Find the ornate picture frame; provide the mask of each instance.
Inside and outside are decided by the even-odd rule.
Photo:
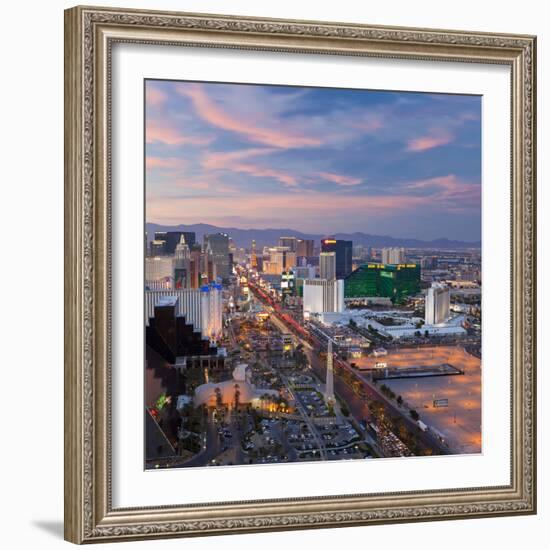
[[[536,293],[536,172],[536,37],[530,36],[389,27],[101,8],[77,7],[65,11],[65,539],[80,543],[361,525],[536,513],[536,329],[535,325]],[[511,97],[512,275],[511,483],[507,486],[253,501],[121,509],[112,506],[111,435],[111,253],[110,234],[111,220],[111,54],[114,43],[129,43],[285,52],[497,64],[511,68]]]

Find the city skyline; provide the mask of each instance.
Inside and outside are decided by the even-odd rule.
[[[428,240],[442,238],[470,241],[480,241],[481,189],[481,99],[477,96],[465,96],[279,86],[200,83],[148,80],[146,84],[146,197],[148,222],[167,225],[204,223],[248,229],[291,227],[301,232],[323,234],[360,232]]]

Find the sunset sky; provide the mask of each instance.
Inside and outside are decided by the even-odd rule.
[[[481,97],[471,96],[315,88],[183,82],[147,80],[146,85],[146,221],[169,225],[203,223],[235,228],[289,228],[309,233],[361,232],[398,237],[429,239],[441,237],[472,241],[481,239]]]

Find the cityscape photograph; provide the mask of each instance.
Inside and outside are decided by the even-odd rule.
[[[145,80],[145,217],[144,224],[145,438],[144,461],[146,470],[470,454],[482,453],[481,298],[481,96],[471,95],[160,80]]]

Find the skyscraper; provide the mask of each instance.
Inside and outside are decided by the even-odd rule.
[[[287,270],[282,272],[281,279],[281,291],[283,296],[290,296],[294,295],[295,291],[295,273],[291,270]]]
[[[296,253],[298,257],[310,257],[314,255],[314,239],[297,239],[296,246]]]
[[[215,234],[208,234],[204,235],[204,240],[205,250],[209,249],[212,255],[213,261],[216,267],[217,276],[221,277],[224,281],[228,280],[231,273],[231,265],[229,251],[229,238],[227,234],[221,233],[217,233]]]
[[[173,258],[164,256],[157,256],[153,257],[149,257],[145,259],[145,283],[152,282],[156,282],[168,279],[172,280],[174,274],[173,269]]]
[[[393,247],[391,248],[383,248],[381,251],[381,262],[384,264],[400,264],[405,263],[405,248]]]
[[[204,285],[200,290],[201,294],[201,330],[203,335],[213,341],[220,337],[222,332],[222,287],[217,284]]]
[[[321,279],[332,280],[336,278],[336,252],[321,252],[319,259],[319,274]]]
[[[150,254],[148,254],[152,257],[159,256],[164,256],[165,254],[166,244],[164,240],[160,240],[156,239],[150,242]]]
[[[200,279],[201,275],[202,263],[202,258],[203,254],[200,245],[194,245],[190,251],[190,268],[189,287],[194,289],[199,288],[201,283]]]
[[[186,243],[184,235],[180,235],[180,242],[176,245],[174,259],[174,286],[176,289],[183,288],[189,288],[191,285],[191,266],[190,251],[189,247]]]
[[[191,247],[195,244],[196,240],[196,235],[194,232],[176,231],[163,231],[161,232],[155,232],[155,240],[161,240],[165,241],[165,254],[169,255],[173,255],[175,253],[175,249],[178,243],[180,242],[181,236],[184,236],[186,244]]]
[[[329,281],[322,279],[305,279],[303,282],[303,312],[306,317],[310,314],[329,312],[343,312],[344,308],[344,280],[333,280]]]
[[[450,319],[450,292],[449,288],[442,284],[438,283],[432,283],[432,285],[427,292],[425,302],[425,324],[430,325],[444,323]]]
[[[267,253],[269,256],[269,260],[263,263],[263,271],[268,274],[275,274],[280,275],[285,270],[291,269],[296,266],[296,253],[289,250],[289,247],[280,246],[267,249]]]
[[[292,252],[296,252],[297,244],[297,238],[295,237],[280,237],[279,239],[279,243],[278,243],[280,247],[286,247]]]
[[[335,252],[336,256],[336,279],[343,279],[352,272],[352,241],[340,240],[329,238],[321,240],[321,252]]]
[[[185,318],[187,322],[193,324],[196,330],[200,330],[202,336],[214,340],[222,333],[222,290],[219,284],[210,284],[198,289],[182,289],[170,290],[162,289],[145,291],[145,317],[146,325],[150,324],[149,319],[154,316],[155,307],[161,302],[168,299],[175,300],[176,308],[176,314]]]
[[[252,240],[251,254],[250,259],[250,265],[252,269],[257,269],[258,266],[256,248],[256,241]]]

